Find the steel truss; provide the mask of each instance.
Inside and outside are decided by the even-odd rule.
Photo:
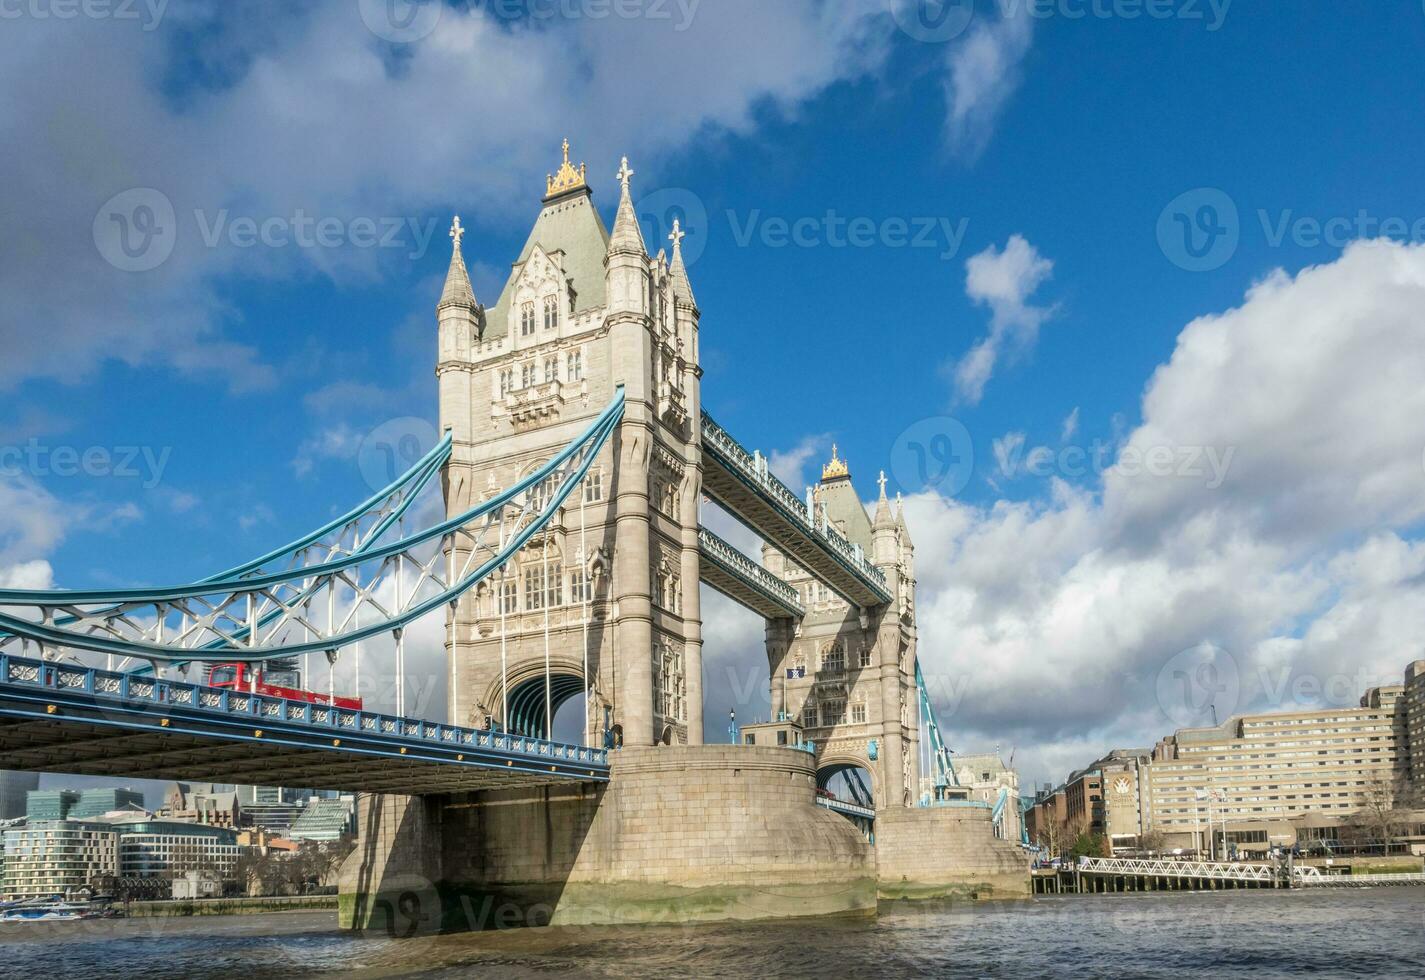
[[[32,646],[50,660],[66,649],[118,655],[161,663],[262,661],[320,651],[334,661],[342,647],[391,632],[398,639],[407,625],[438,607],[452,603],[507,562],[550,524],[611,436],[624,412],[623,388],[587,431],[538,470],[494,497],[427,530],[406,536],[404,519],[415,498],[451,456],[449,437],[392,485],[350,513],[278,551],[197,583],[164,588],[91,591],[0,590],[0,652],[26,654]]]

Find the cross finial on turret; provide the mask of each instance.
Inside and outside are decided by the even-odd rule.
[[[878,482],[880,490],[880,494],[883,500],[886,496],[887,477],[882,469],[879,476]]]
[[[461,224],[460,218],[457,214],[453,220],[452,226],[449,232],[449,236],[453,241],[455,249],[459,250],[465,230]]]
[[[630,179],[636,172],[630,168],[628,157],[624,156],[621,161],[621,166],[617,176],[624,191],[628,191]]]
[[[682,230],[679,219],[675,217],[673,222],[672,231],[669,238],[672,243],[675,250],[680,249],[683,239],[687,237],[687,233]]]

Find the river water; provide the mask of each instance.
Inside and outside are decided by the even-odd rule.
[[[964,977],[1264,978],[1425,977],[1425,887],[1360,891],[1184,893],[1048,897],[1020,903],[883,906],[877,918],[657,927],[520,930],[402,940],[352,936],[336,930],[334,913],[292,913],[189,919],[134,919],[95,923],[0,925],[0,977],[63,978],[311,977],[315,975],[474,977],[558,976],[563,978]]]

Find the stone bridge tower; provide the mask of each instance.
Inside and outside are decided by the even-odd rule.
[[[798,721],[816,748],[819,783],[853,768],[869,771],[876,808],[911,805],[919,795],[919,704],[915,678],[916,644],[914,550],[899,501],[893,515],[882,474],[875,516],[870,518],[852,483],[849,468],[833,448],[833,456],[809,495],[818,517],[867,554],[885,576],[893,601],[873,609],[857,608],[770,545],[763,548],[764,565],[797,590],[807,613],[799,622],[788,618],[767,621],[767,649],[771,673],[773,715]]]
[[[701,490],[699,316],[675,230],[671,253],[649,256],[630,195],[631,170],[625,159],[618,175],[621,188],[612,234],[596,209],[584,166],[572,166],[566,139],[562,165],[547,181],[539,215],[496,303],[486,310],[475,297],[463,258],[458,217],[449,272],[438,307],[440,417],[455,443],[444,481],[448,511],[458,513],[532,472],[584,430],[624,385],[627,406],[622,423],[591,469],[582,494],[574,493],[546,532],[534,537],[508,568],[462,601],[447,627],[450,718],[457,723],[481,725],[488,716],[515,732],[549,735],[546,722],[564,702],[583,699],[585,657],[591,693],[584,738],[603,745],[606,730],[629,746],[702,742],[701,630],[698,583],[698,503]]]

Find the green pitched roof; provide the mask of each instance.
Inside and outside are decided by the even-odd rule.
[[[591,192],[585,187],[545,202],[498,301],[487,316],[487,337],[504,337],[508,326],[508,312],[515,283],[524,264],[538,245],[549,255],[560,250],[564,253],[563,263],[566,277],[571,280],[575,293],[574,314],[606,305],[606,284],[604,262],[608,247],[609,233],[601,216],[593,205]]]
[[[868,557],[873,551],[873,528],[865,508],[848,476],[824,480],[820,484],[821,499],[825,504],[828,516],[833,525],[843,529],[844,535],[854,544],[860,545]]]

